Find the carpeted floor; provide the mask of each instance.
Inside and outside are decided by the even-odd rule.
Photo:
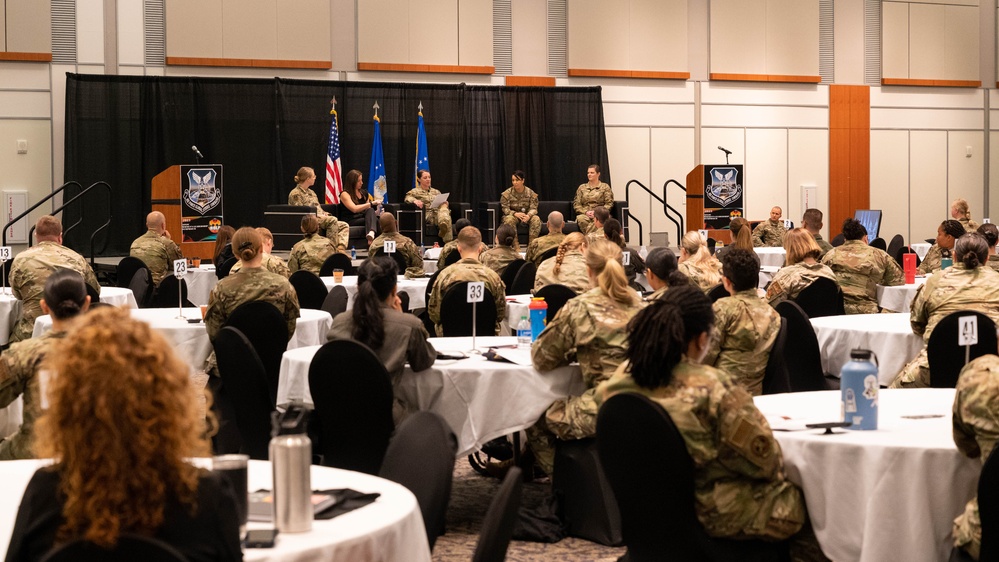
[[[481,476],[474,472],[465,459],[458,459],[456,463],[450,504],[447,519],[447,532],[437,540],[433,552],[433,561],[438,562],[467,562],[472,559],[482,522],[493,496],[500,486],[500,480]],[[507,560],[513,562],[546,561],[552,560],[585,562],[614,562],[624,554],[625,548],[607,547],[581,539],[567,538],[557,543],[548,544],[518,541],[511,542],[507,555]],[[544,479],[525,484],[523,489],[522,504],[535,505],[541,502],[550,489],[550,479]]]

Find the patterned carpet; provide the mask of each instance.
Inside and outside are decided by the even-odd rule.
[[[478,475],[469,466],[467,460],[460,459],[456,461],[451,501],[447,518],[447,534],[438,538],[433,551],[433,561],[438,562],[466,562],[472,559],[482,522],[493,496],[500,484],[499,480]],[[517,541],[511,542],[506,559],[512,562],[524,562],[557,560],[561,561],[614,562],[624,554],[625,548],[607,547],[581,539],[567,538],[557,543],[551,544]],[[550,491],[550,479],[544,479],[525,484],[523,489],[522,504],[531,505],[539,504]]]

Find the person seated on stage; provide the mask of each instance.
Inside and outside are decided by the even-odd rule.
[[[994,322],[999,323],[999,273],[985,266],[988,256],[988,247],[985,238],[977,233],[967,233],[959,238],[955,246],[954,266],[933,274],[917,292],[911,305],[910,322],[914,333],[922,336],[927,344],[936,324],[949,314],[958,311],[977,311],[987,316]],[[890,388],[910,388],[929,387],[930,381],[927,351],[925,346],[917,356],[904,367],[891,383]]]
[[[562,213],[554,211],[548,215],[547,224],[549,233],[530,242],[525,254],[525,261],[534,262],[536,266],[540,266],[541,262],[541,256],[552,248],[558,247],[562,242],[566,235],[562,232],[564,225],[564,219]]]
[[[425,274],[423,260],[415,243],[409,238],[399,233],[396,220],[393,214],[384,211],[379,219],[381,233],[374,240],[369,247],[369,257],[374,257],[385,254],[384,245],[386,241],[394,241],[396,246],[395,252],[400,254],[404,258],[407,268],[405,272],[406,279],[422,278]]]
[[[316,176],[313,169],[309,167],[301,167],[295,176],[296,187],[289,193],[288,204],[292,205],[310,207],[316,209],[316,214],[319,226],[334,243],[338,250],[345,251],[349,240],[349,226],[346,222],[340,221],[334,216],[326,212],[321,206],[317,195],[311,188],[315,182]]]
[[[219,271],[225,263],[235,257],[231,247],[231,239],[236,230],[230,225],[222,225],[217,233],[213,253],[213,264]]]
[[[967,201],[961,197],[953,201],[950,208],[950,213],[953,219],[958,220],[966,232],[976,232],[979,226],[977,222],[971,219],[970,208]]]
[[[576,221],[580,231],[584,234],[588,234],[594,230],[593,217],[594,211],[597,206],[602,206],[607,209],[613,208],[614,200],[612,189],[608,184],[600,181],[601,170],[599,165],[592,164],[586,168],[588,181],[578,187],[573,204],[574,209],[577,214]]]
[[[40,303],[41,311],[52,316],[52,329],[42,335],[13,344],[0,355],[0,408],[6,408],[20,396],[24,395],[23,421],[17,432],[0,440],[0,460],[26,459],[33,458],[32,445],[34,421],[41,411],[41,390],[36,376],[49,350],[64,337],[72,319],[89,308],[90,301],[82,275],[69,269],[60,268],[47,278],[44,287],[44,295]]]
[[[943,250],[953,253],[956,240],[962,236],[966,231],[959,221],[951,219],[943,221],[938,228],[936,243],[929,250],[922,260],[918,269],[918,273],[924,275],[932,273],[941,269],[942,265]]]
[[[446,265],[446,261],[451,253],[457,250],[457,240],[456,238],[442,245],[437,262],[437,270],[443,269]],[[464,228],[471,225],[471,221],[465,218],[459,218],[454,225],[455,232],[459,232]]]
[[[480,231],[472,225],[459,230],[457,247],[462,259],[441,271],[438,275],[432,288],[427,307],[429,317],[435,325],[436,336],[444,336],[441,320],[441,307],[448,290],[452,286],[462,282],[484,282],[486,288],[492,295],[496,309],[496,321],[494,333],[481,335],[499,335],[500,326],[506,315],[506,304],[505,285],[497,274],[478,260],[482,243]],[[488,306],[487,302],[480,306]]]
[[[409,364],[414,373],[428,369],[434,364],[437,352],[428,340],[429,336],[421,321],[414,315],[404,313],[397,292],[397,266],[394,260],[386,256],[379,256],[364,261],[359,267],[357,292],[352,309],[341,313],[335,317],[327,339],[353,339],[368,346],[377,354],[390,376],[395,388],[401,381],[405,365]],[[411,409],[396,396],[393,406],[393,417],[397,426]]]
[[[609,379],[595,389],[594,404],[598,407],[618,393],[637,393],[652,399],[666,410],[684,440],[694,465],[695,513],[710,537],[779,541],[790,538],[805,526],[807,517],[803,492],[786,477],[781,449],[766,420],[754,404],[752,396],[729,374],[700,360],[709,348],[714,319],[710,300],[694,286],[675,287],[640,312],[628,324],[626,358]],[[797,541],[792,541],[793,552]]]
[[[996,244],[999,243],[999,227],[991,223],[988,223],[980,225],[977,232],[985,238],[989,247],[989,254],[987,264],[992,270],[999,271],[999,256],[997,253]]]
[[[41,561],[51,549],[80,538],[103,548],[113,548],[125,533],[155,538],[178,550],[185,560],[241,561],[239,522],[233,487],[225,477],[193,465],[190,458],[211,456],[210,427],[190,379],[189,366],[174,353],[172,344],[145,322],[133,319],[126,309],[105,306],[80,317],[62,341],[52,348],[46,368],[52,372],[45,389],[48,407],[35,424],[34,449],[39,458],[52,458],[55,463],[36,469],[23,494],[7,552],[7,560]]]
[[[525,175],[523,171],[517,170],[512,173],[512,186],[503,192],[500,199],[502,214],[502,223],[513,227],[516,233],[518,224],[527,224],[529,232],[528,244],[539,236],[542,221],[538,215],[538,195],[532,190],[525,186]]]
[[[629,287],[621,261],[621,251],[617,245],[605,240],[599,240],[588,246],[585,256],[590,283],[594,288],[568,301],[541,333],[532,348],[532,361],[536,370],[543,373],[577,360],[587,389],[583,394],[556,400],[536,424],[527,430],[528,443],[541,469],[552,475],[556,439],[571,440],[595,436],[597,407],[594,398],[595,388],[612,375],[626,356],[627,348],[625,326],[644,305],[634,290]]]
[[[519,251],[519,247],[516,228],[507,224],[503,224],[498,227],[496,231],[496,239],[495,246],[481,253],[479,259],[483,264],[502,276],[510,263],[521,258]]]
[[[831,244],[823,239],[820,232],[823,225],[823,214],[821,210],[812,208],[806,210],[803,215],[802,222],[802,227],[810,233],[820,249],[821,255],[816,258],[820,260],[824,255],[833,248]]]
[[[378,233],[378,224],[379,204],[363,187],[363,176],[359,170],[350,170],[345,177],[344,184],[346,188],[340,196],[340,201],[351,215],[345,221],[348,226],[364,226],[367,240],[369,246]]]
[[[953,439],[958,450],[969,458],[981,460],[983,466],[996,446],[999,429],[999,379],[996,375],[999,370],[999,357],[991,354],[976,358],[963,368],[957,381],[952,412]],[[977,496],[968,501],[962,514],[954,519],[952,533],[954,547],[962,549],[975,560],[979,560],[982,534]]]
[[[429,170],[421,169],[417,171],[417,186],[405,195],[404,202],[424,210],[424,221],[429,225],[436,225],[441,239],[446,243],[453,239],[450,209],[446,200],[437,208],[431,208],[432,201],[442,193],[431,186],[431,176]]]
[[[670,288],[690,284],[690,279],[678,270],[677,258],[670,249],[663,247],[655,247],[648,254],[645,260],[646,268],[646,276],[649,284],[654,291],[649,295],[644,299],[648,302],[661,299]]]
[[[771,209],[769,219],[758,224],[752,233],[754,247],[781,247],[783,244],[783,238],[786,232],[786,229],[782,220],[782,210],[780,206],[776,206]]]
[[[630,284],[635,284],[637,275],[646,271],[646,266],[637,249],[627,247],[625,241],[620,222],[616,219],[610,218],[602,225],[602,230],[604,234],[604,239],[608,240],[618,245],[622,252],[630,254],[627,265],[624,265],[626,275]]]
[[[741,217],[735,217],[730,222],[729,226],[732,238],[732,243],[716,250],[715,256],[720,262],[724,262],[724,257],[729,250],[735,248],[739,248],[753,252],[754,247],[752,237],[752,232],[749,221]]]
[[[261,227],[255,229],[261,236],[263,240],[263,257],[262,266],[269,271],[288,278],[291,274],[290,270],[284,260],[272,254],[274,242],[273,235],[269,229]],[[230,274],[238,272],[243,266],[243,261],[238,261],[231,269]]]
[[[681,240],[680,248],[679,271],[689,277],[691,282],[706,292],[718,285],[721,281],[721,274],[722,264],[713,256],[709,252],[705,241],[698,231],[688,231]]]
[[[868,245],[866,241],[867,230],[858,220],[850,218],[844,221],[842,231],[845,241],[841,246],[834,248],[822,258],[821,263],[827,266],[834,272],[837,281],[843,292],[845,313],[850,314],[861,314],[878,313],[877,285],[895,286],[905,284],[904,272],[895,260],[884,251]]]
[[[587,237],[576,231],[564,237],[556,255],[543,261],[537,269],[533,293],[548,285],[561,284],[571,289],[579,295],[591,289],[589,272],[586,264],[585,255],[587,247]]]
[[[318,234],[319,222],[315,215],[307,214],[302,217],[300,227],[304,237],[292,247],[289,257],[288,266],[291,274],[301,269],[313,272],[318,275],[324,262],[337,251],[334,243],[327,238]]]
[[[795,300],[799,293],[819,278],[826,278],[837,282],[837,276],[830,267],[817,261],[822,251],[808,229],[803,227],[793,229],[786,234],[784,240],[784,246],[786,253],[785,267],[778,270],[767,288],[766,297],[767,301],[772,307],[785,300]]]
[[[607,208],[602,206],[598,206],[593,209],[593,228],[589,234],[587,234],[588,242],[600,239],[606,239],[606,236],[604,232],[604,225],[610,218],[610,214]]]
[[[130,256],[140,259],[150,271],[153,284],[157,286],[166,275],[173,272],[173,261],[184,257],[180,248],[171,238],[165,227],[165,217],[161,212],[153,211],[147,215],[146,222],[147,232],[133,241],[130,248]]]
[[[99,295],[100,286],[96,276],[85,258],[63,245],[62,225],[59,219],[50,215],[45,215],[36,220],[35,233],[36,244],[18,254],[14,259],[10,267],[10,286],[14,297],[21,301],[21,313],[11,332],[9,343],[14,343],[31,338],[36,318],[43,314],[40,304],[43,294],[45,283],[49,276],[60,268],[66,268],[80,273],[87,285]]]
[[[763,379],[770,353],[781,327],[781,316],[757,294],[760,265],[757,256],[753,252],[737,249],[729,253],[724,264],[722,284],[731,296],[722,298],[714,302],[715,329],[703,362],[728,373],[754,396],[762,394]]]

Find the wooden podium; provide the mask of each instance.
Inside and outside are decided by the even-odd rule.
[[[166,228],[169,232],[173,241],[179,245],[185,257],[199,257],[211,261],[214,254],[215,242],[184,242],[182,227],[182,207],[181,203],[183,180],[182,176],[181,165],[173,165],[153,177],[151,184],[151,196],[152,210],[162,212],[166,219]]]

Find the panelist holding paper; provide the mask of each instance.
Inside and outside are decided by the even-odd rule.
[[[446,243],[452,239],[450,210],[447,202],[439,203],[438,207],[434,206],[435,199],[441,195],[440,191],[431,187],[431,176],[428,170],[420,169],[417,173],[418,185],[405,195],[404,202],[412,204],[419,208],[424,210],[425,220],[427,224],[438,226],[440,238]]]

